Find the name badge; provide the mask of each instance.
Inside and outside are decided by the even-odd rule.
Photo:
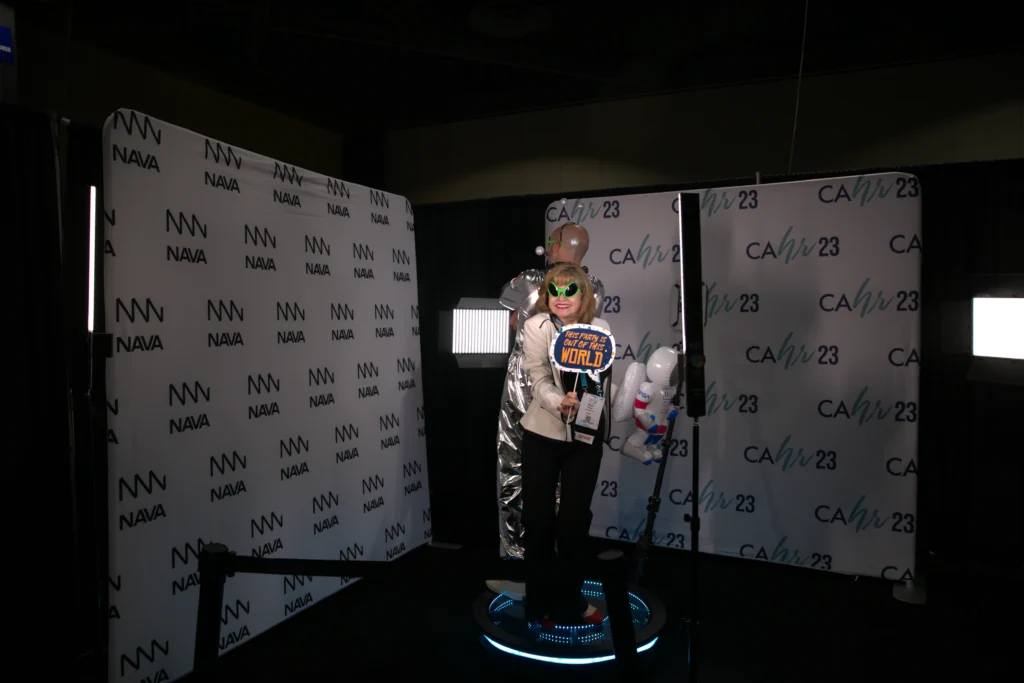
[[[575,423],[581,427],[592,430],[597,430],[600,424],[604,398],[593,394],[584,394],[579,406]]]
[[[594,436],[580,432],[576,432],[575,435],[575,440],[588,444],[593,444],[594,440]]]

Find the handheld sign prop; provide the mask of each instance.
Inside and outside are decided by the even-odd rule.
[[[614,360],[615,344],[613,336],[609,330],[586,324],[565,325],[551,343],[550,356],[553,365],[563,372],[586,373],[596,381],[599,381],[599,373],[608,369]]]

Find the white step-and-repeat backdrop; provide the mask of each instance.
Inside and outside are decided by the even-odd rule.
[[[220,542],[241,555],[290,558],[392,560],[429,539],[430,519],[424,436],[413,219],[410,204],[402,197],[333,179],[233,147],[133,111],[119,110],[104,126],[104,218],[96,257],[104,259],[106,330],[114,336],[115,353],[107,368],[110,511],[110,680],[173,680],[191,671],[198,595],[197,553],[205,543]],[[307,576],[235,575],[226,584],[220,648],[224,652],[338,590],[348,582]]]
[[[690,548],[690,530],[683,517],[697,495],[702,517],[700,551],[825,570],[903,580],[913,577],[916,528],[921,238],[921,194],[917,178],[897,173],[701,190],[704,328],[707,362],[707,416],[700,421],[700,482],[691,486],[691,420],[682,415],[675,428],[654,542],[672,548]],[[618,382],[632,360],[644,361],[660,346],[681,343],[677,192],[568,200],[551,204],[546,213],[547,230],[570,219],[587,227],[592,242],[585,263],[606,285],[604,312],[619,345],[614,373]],[[617,423],[609,438],[594,501],[593,535],[635,541],[643,530],[656,470],[616,453],[635,426]]]

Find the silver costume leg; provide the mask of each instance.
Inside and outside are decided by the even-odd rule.
[[[497,464],[497,486],[499,513],[499,534],[502,557],[524,558],[523,542],[524,534],[522,523],[522,428],[520,423],[531,398],[531,384],[529,376],[522,368],[523,357],[522,350],[517,346],[510,355],[502,399],[497,440],[498,459]],[[560,495],[560,486],[556,491],[556,511]]]
[[[530,378],[522,369],[523,356],[521,349],[517,346],[510,355],[505,384],[503,388],[497,439],[497,487],[499,511],[499,533],[502,556],[522,559],[524,555],[522,541],[523,535],[521,510],[522,492],[521,463],[522,431],[520,421],[530,400]]]

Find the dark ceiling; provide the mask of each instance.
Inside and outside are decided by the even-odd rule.
[[[549,2],[430,0],[339,0],[335,2],[296,0],[145,0],[104,4],[55,0],[22,4],[18,12],[64,36],[70,15],[72,41],[91,44],[296,117],[347,133],[387,130],[595,100],[795,76],[799,68],[805,6],[803,0],[716,0],[661,2]],[[985,2],[955,5],[913,2],[812,0],[809,4],[804,73],[813,74],[1014,49],[1020,40],[1016,22]]]

